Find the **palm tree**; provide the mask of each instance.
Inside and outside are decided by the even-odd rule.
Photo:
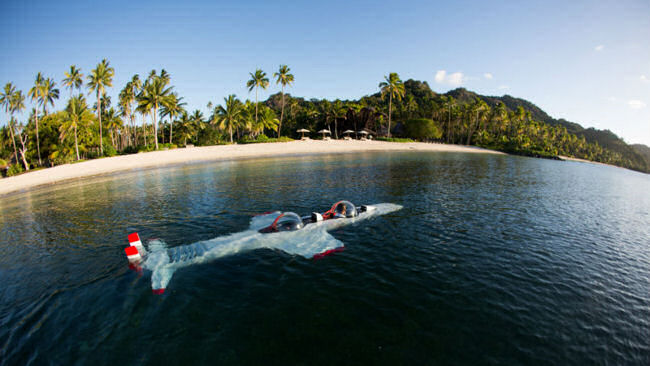
[[[114,148],[117,149],[115,141],[115,131],[119,129],[123,126],[123,122],[118,113],[112,106],[111,108],[105,111],[106,125],[110,132],[111,141]]]
[[[184,111],[183,107],[187,103],[181,102],[183,98],[178,96],[174,93],[172,93],[166,103],[162,105],[161,110],[161,115],[169,118],[170,127],[169,142],[173,143],[172,137],[173,129],[173,120],[180,115]]]
[[[65,77],[62,81],[63,85],[70,89],[70,98],[72,98],[73,90],[76,89],[80,89],[83,84],[83,75],[80,70],[75,65],[71,65],[69,72],[65,72],[66,79]]]
[[[448,113],[447,134],[447,143],[448,143],[452,142],[453,136],[453,132],[451,124],[451,120],[452,108],[455,107],[456,103],[453,97],[451,96],[447,96],[449,97],[443,97],[444,106],[448,109]]]
[[[250,124],[249,128],[254,138],[260,135],[259,134],[263,133],[265,129],[272,131],[277,129],[279,125],[279,121],[276,116],[275,112],[270,108],[266,106],[262,106],[260,113],[260,117],[257,123],[254,122]]]
[[[157,76],[157,73],[155,69],[151,70],[146,80],[145,79],[145,83],[150,81],[155,77]]]
[[[478,99],[472,104],[471,108],[472,114],[475,114],[475,124],[470,123],[467,140],[467,145],[470,145],[471,138],[476,130],[480,129],[480,120],[479,115],[485,113],[489,112],[489,107],[482,99]]]
[[[40,95],[38,98],[39,102],[43,107],[44,116],[48,116],[47,107],[48,104],[54,106],[54,101],[59,98],[59,89],[55,87],[56,83],[52,78],[48,78],[43,80],[40,87]],[[38,118],[35,119],[36,123],[35,125],[37,144],[37,152],[39,160],[39,165],[42,165],[40,152],[39,129]]]
[[[28,134],[26,129],[24,125],[19,124],[15,127],[16,129],[16,134],[18,138],[21,145],[20,151],[24,166],[26,171],[29,171],[29,163],[28,165],[26,158],[28,144],[27,146],[26,143],[28,138]],[[22,97],[22,92],[21,95]]]
[[[255,73],[250,73],[251,78],[246,84],[249,89],[249,92],[255,89],[256,91],[256,107],[255,120],[257,123],[258,105],[258,90],[260,86],[263,90],[267,88],[269,84],[269,80],[266,76],[266,73],[260,69],[256,69]],[[231,138],[232,141],[232,135]]]
[[[284,94],[284,90],[285,86],[290,86],[294,81],[294,75],[289,73],[290,69],[287,65],[280,65],[279,71],[274,74],[274,76],[276,79],[276,84],[281,84],[282,86],[281,94],[282,98],[281,105],[281,114],[278,127],[277,133],[278,139],[280,136],[282,123],[283,119],[285,102]]]
[[[255,122],[255,104],[247,99],[247,100],[240,105],[242,110],[240,116],[239,121],[236,126],[237,134],[239,138],[239,130],[240,128],[246,131],[248,131],[250,136],[253,137],[253,131],[259,129],[260,122]],[[264,114],[264,108],[267,107],[263,105],[260,114]],[[218,109],[215,109],[216,116],[218,117]]]
[[[508,120],[508,112],[507,108],[504,103],[499,102],[495,111],[495,129],[497,130],[496,137],[497,140],[500,140],[502,132]]]
[[[325,118],[325,124],[327,127],[327,129],[331,131],[329,120],[329,118],[331,114],[331,104],[328,100],[324,99],[320,104],[319,107],[319,115]]]
[[[142,87],[142,83],[140,79],[138,74],[135,74],[132,78],[130,82],[133,89],[133,94],[136,95],[139,93]]]
[[[41,92],[40,101],[43,106],[44,115],[48,116],[47,107],[48,104],[54,106],[54,101],[59,98],[59,89],[54,87],[56,87],[56,83],[52,78],[48,78],[44,80],[42,85]]]
[[[142,105],[138,104],[136,108],[136,111],[140,113],[142,117],[142,129],[144,144],[144,146],[147,146],[146,136],[147,136],[146,120],[146,116],[150,113],[150,109],[147,109],[146,105]]]
[[[78,129],[81,127],[85,127],[92,122],[92,114],[87,106],[85,98],[81,94],[71,98],[69,101],[65,111],[65,115],[66,119],[60,127],[59,129],[60,133],[60,141],[64,140],[68,133],[72,130],[74,134],[76,155],[77,161],[80,160],[78,141]]]
[[[136,97],[139,92],[142,85],[138,75],[136,73],[132,78],[125,86],[120,92],[119,97],[119,104],[123,115],[128,116],[131,125],[133,136],[133,140],[134,144],[137,144],[137,130],[135,126],[135,108],[133,104],[136,100]]]
[[[23,92],[19,90],[14,92],[11,98],[10,107],[11,114],[13,119],[13,114],[17,112],[19,113],[23,110],[25,109],[25,96],[21,93]]]
[[[233,127],[237,128],[242,121],[242,113],[243,111],[242,104],[233,93],[226,98],[224,98],[225,103],[225,107],[220,104],[217,108],[217,115],[215,119],[213,119],[212,123],[217,123],[221,129],[227,128],[229,130],[230,138],[230,142],[233,143]],[[256,115],[257,113],[257,105],[256,107]]]
[[[385,81],[380,83],[379,86],[381,89],[381,94],[383,98],[387,93],[389,96],[389,102],[388,125],[388,137],[390,138],[391,121],[392,109],[392,100],[394,96],[397,100],[401,100],[405,93],[404,84],[400,79],[397,73],[390,73],[388,77],[385,77]]]
[[[153,121],[155,141],[155,149],[158,150],[158,127],[157,120],[158,108],[166,103],[169,99],[172,87],[165,88],[166,83],[164,79],[161,77],[154,76],[151,80],[146,83],[142,91],[138,96],[138,102],[139,104],[138,108],[149,111],[153,108]]]
[[[125,86],[120,92],[118,96],[118,104],[120,108],[122,116],[126,117],[131,122],[131,126],[133,126],[133,112],[132,103],[135,98],[133,94],[131,93],[132,89],[131,83],[127,82]],[[129,143],[129,139],[127,136],[127,144]]]
[[[194,123],[186,111],[183,110],[178,121],[178,128],[180,136],[184,139],[184,146],[187,146],[187,139],[192,137],[194,133],[195,129]]]
[[[203,126],[204,120],[204,118],[203,114],[200,110],[196,109],[190,116],[190,120],[194,123],[194,125],[196,128],[196,130],[201,130],[205,127]]]
[[[106,113],[106,110],[110,108],[112,100],[110,96],[104,93],[101,97],[100,99],[101,111],[102,115]],[[96,103],[93,107],[95,109],[99,108],[97,104]]]
[[[38,72],[33,87],[29,90],[28,95],[34,103],[35,100],[37,104],[42,104],[44,100],[43,95],[43,85],[45,81],[40,72]],[[37,131],[37,146],[39,161],[39,165],[41,165],[40,146],[39,141],[39,135]],[[38,112],[34,113],[36,130],[38,131]],[[57,94],[58,96],[58,89]]]
[[[103,155],[103,137],[102,132],[101,109],[101,97],[104,93],[106,87],[112,87],[112,79],[114,75],[114,68],[109,66],[109,62],[104,58],[91,73],[88,77],[88,85],[90,90],[96,92],[97,100],[97,111],[100,135],[100,154]]]
[[[25,97],[19,89],[18,91],[14,92],[11,98],[10,107],[11,115],[10,126],[13,119],[13,114],[17,112],[19,113],[25,109]],[[24,153],[23,155],[23,162],[24,160],[26,170],[30,170],[24,158]],[[27,132],[26,135],[27,137]]]
[[[337,99],[332,105],[331,108],[331,114],[335,124],[334,133],[335,139],[338,139],[338,129],[337,122],[339,118],[347,117],[346,116],[346,111],[341,101]]]
[[[407,94],[405,100],[405,108],[408,114],[408,118],[411,119],[412,117],[412,113],[413,111],[417,111],[418,107],[418,105],[415,99],[412,94]]]
[[[353,115],[353,121],[354,125],[355,137],[357,134],[357,121],[359,120],[360,116],[359,117],[360,112],[365,108],[362,104],[352,103],[348,105],[348,110],[351,110]]]
[[[163,82],[165,86],[169,84],[171,79],[171,75],[164,69],[162,69],[160,73],[160,78]]]
[[[2,92],[0,92],[0,106],[4,107],[5,109],[5,113],[9,113],[11,99],[16,90],[12,83],[7,83],[4,87],[4,88]]]
[[[0,106],[4,107],[5,113],[10,114],[9,128],[11,133],[14,150],[14,154],[15,162],[18,163],[17,147],[16,146],[15,137],[12,124],[13,118],[13,108],[12,100],[16,91],[16,90],[12,83],[7,83],[4,88],[0,95]]]

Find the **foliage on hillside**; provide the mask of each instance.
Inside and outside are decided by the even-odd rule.
[[[650,165],[650,147],[647,146],[642,144],[632,144],[634,145],[630,145],[630,146],[635,152],[643,157],[648,164],[649,167]]]
[[[438,125],[432,119],[420,118],[415,119],[410,119],[404,122],[404,135],[409,138],[419,140],[439,140],[442,136],[442,132]]]
[[[187,111],[182,97],[174,91],[169,72],[152,70],[145,79],[135,75],[121,89],[116,102],[104,93],[112,84],[113,70],[104,59],[87,79],[92,95],[87,98],[74,92],[84,87],[81,71],[73,67],[62,83],[70,89],[70,96],[63,111],[46,110],[60,94],[53,80],[38,74],[34,86],[28,94],[35,106],[25,121],[17,121],[15,114],[25,109],[25,96],[9,82],[0,93],[0,103],[7,115],[8,124],[0,129],[0,157],[10,165],[9,175],[41,166],[50,166],[99,157],[192,145],[211,145],[238,142],[245,143],[283,141],[300,137],[299,129],[308,129],[314,136],[321,129],[331,130],[333,138],[341,138],[344,131],[351,130],[357,139],[364,132],[393,141],[434,140],[449,143],[480,146],[528,156],[549,157],[564,155],[612,164],[650,173],[650,154],[644,145],[630,146],[609,130],[585,129],[578,124],[551,117],[531,102],[510,96],[482,96],[462,88],[452,90],[445,94],[437,94],[424,82],[413,80],[401,81],[396,73],[390,73],[379,85],[376,93],[354,100],[305,99],[291,96],[286,90],[295,80],[285,64],[274,74],[276,85],[281,91],[258,103],[240,99],[233,95],[226,97],[222,104],[208,103],[206,111]],[[270,86],[270,82],[262,70],[256,70],[246,84],[252,93]]]

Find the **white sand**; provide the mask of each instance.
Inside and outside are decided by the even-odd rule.
[[[622,169],[626,169],[625,168],[609,164],[593,161],[577,158],[559,155],[559,157],[561,160],[577,162],[584,163],[600,165],[613,167]]]
[[[317,140],[308,140],[283,143],[266,143],[239,145],[227,145],[187,148],[136,154],[91,160],[74,164],[68,164],[26,173],[18,176],[0,179],[0,195],[12,192],[71,179],[91,176],[119,171],[179,164],[244,158],[269,157],[288,155],[300,155],[378,151],[430,151],[483,153],[502,154],[498,152],[480,148],[455,145],[424,143],[396,143],[376,141],[364,141],[354,140],[350,141],[338,140],[325,141]]]

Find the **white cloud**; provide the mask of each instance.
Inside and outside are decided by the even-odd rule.
[[[641,82],[648,83],[650,83],[650,78],[649,78],[645,75],[641,75],[640,78]]]
[[[501,85],[497,88],[500,90],[505,90],[509,89],[509,86],[507,85]]]
[[[460,72],[456,72],[449,75],[448,79],[448,83],[452,85],[458,86],[462,84],[464,80],[464,74]]]
[[[460,86],[465,80],[465,76],[462,72],[457,72],[449,74],[444,70],[438,70],[435,75],[435,81],[440,84],[447,84],[451,86]]]
[[[444,70],[438,70],[436,73],[435,77],[435,81],[438,83],[442,83],[445,81],[446,75],[446,71]]]
[[[491,80],[493,79],[493,75],[490,73],[484,73],[483,75],[485,79]]]
[[[611,97],[608,97],[608,101],[612,102],[616,102],[619,100],[615,97],[613,96],[609,96]]]
[[[633,109],[641,109],[646,107],[646,103],[642,101],[638,100],[629,100],[628,102],[628,106]]]
[[[602,51],[604,49],[604,45],[598,45],[593,49],[596,51]]]

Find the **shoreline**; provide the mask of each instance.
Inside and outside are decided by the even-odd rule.
[[[561,161],[569,161],[583,163],[599,165],[604,166],[612,167],[634,171],[634,170],[610,164],[594,161],[566,156],[561,155],[557,155]]]
[[[0,179],[0,196],[19,191],[23,191],[64,181],[124,171],[214,161],[225,161],[246,158],[254,158],[275,157],[293,155],[314,155],[336,153],[371,152],[384,151],[418,151],[505,154],[501,152],[469,146],[414,142],[410,143],[385,142],[381,141],[335,140],[326,141],[318,140],[311,140],[303,141],[298,140],[290,142],[220,145],[200,147],[184,148],[101,158],[70,164],[66,164],[25,173],[17,176]]]

